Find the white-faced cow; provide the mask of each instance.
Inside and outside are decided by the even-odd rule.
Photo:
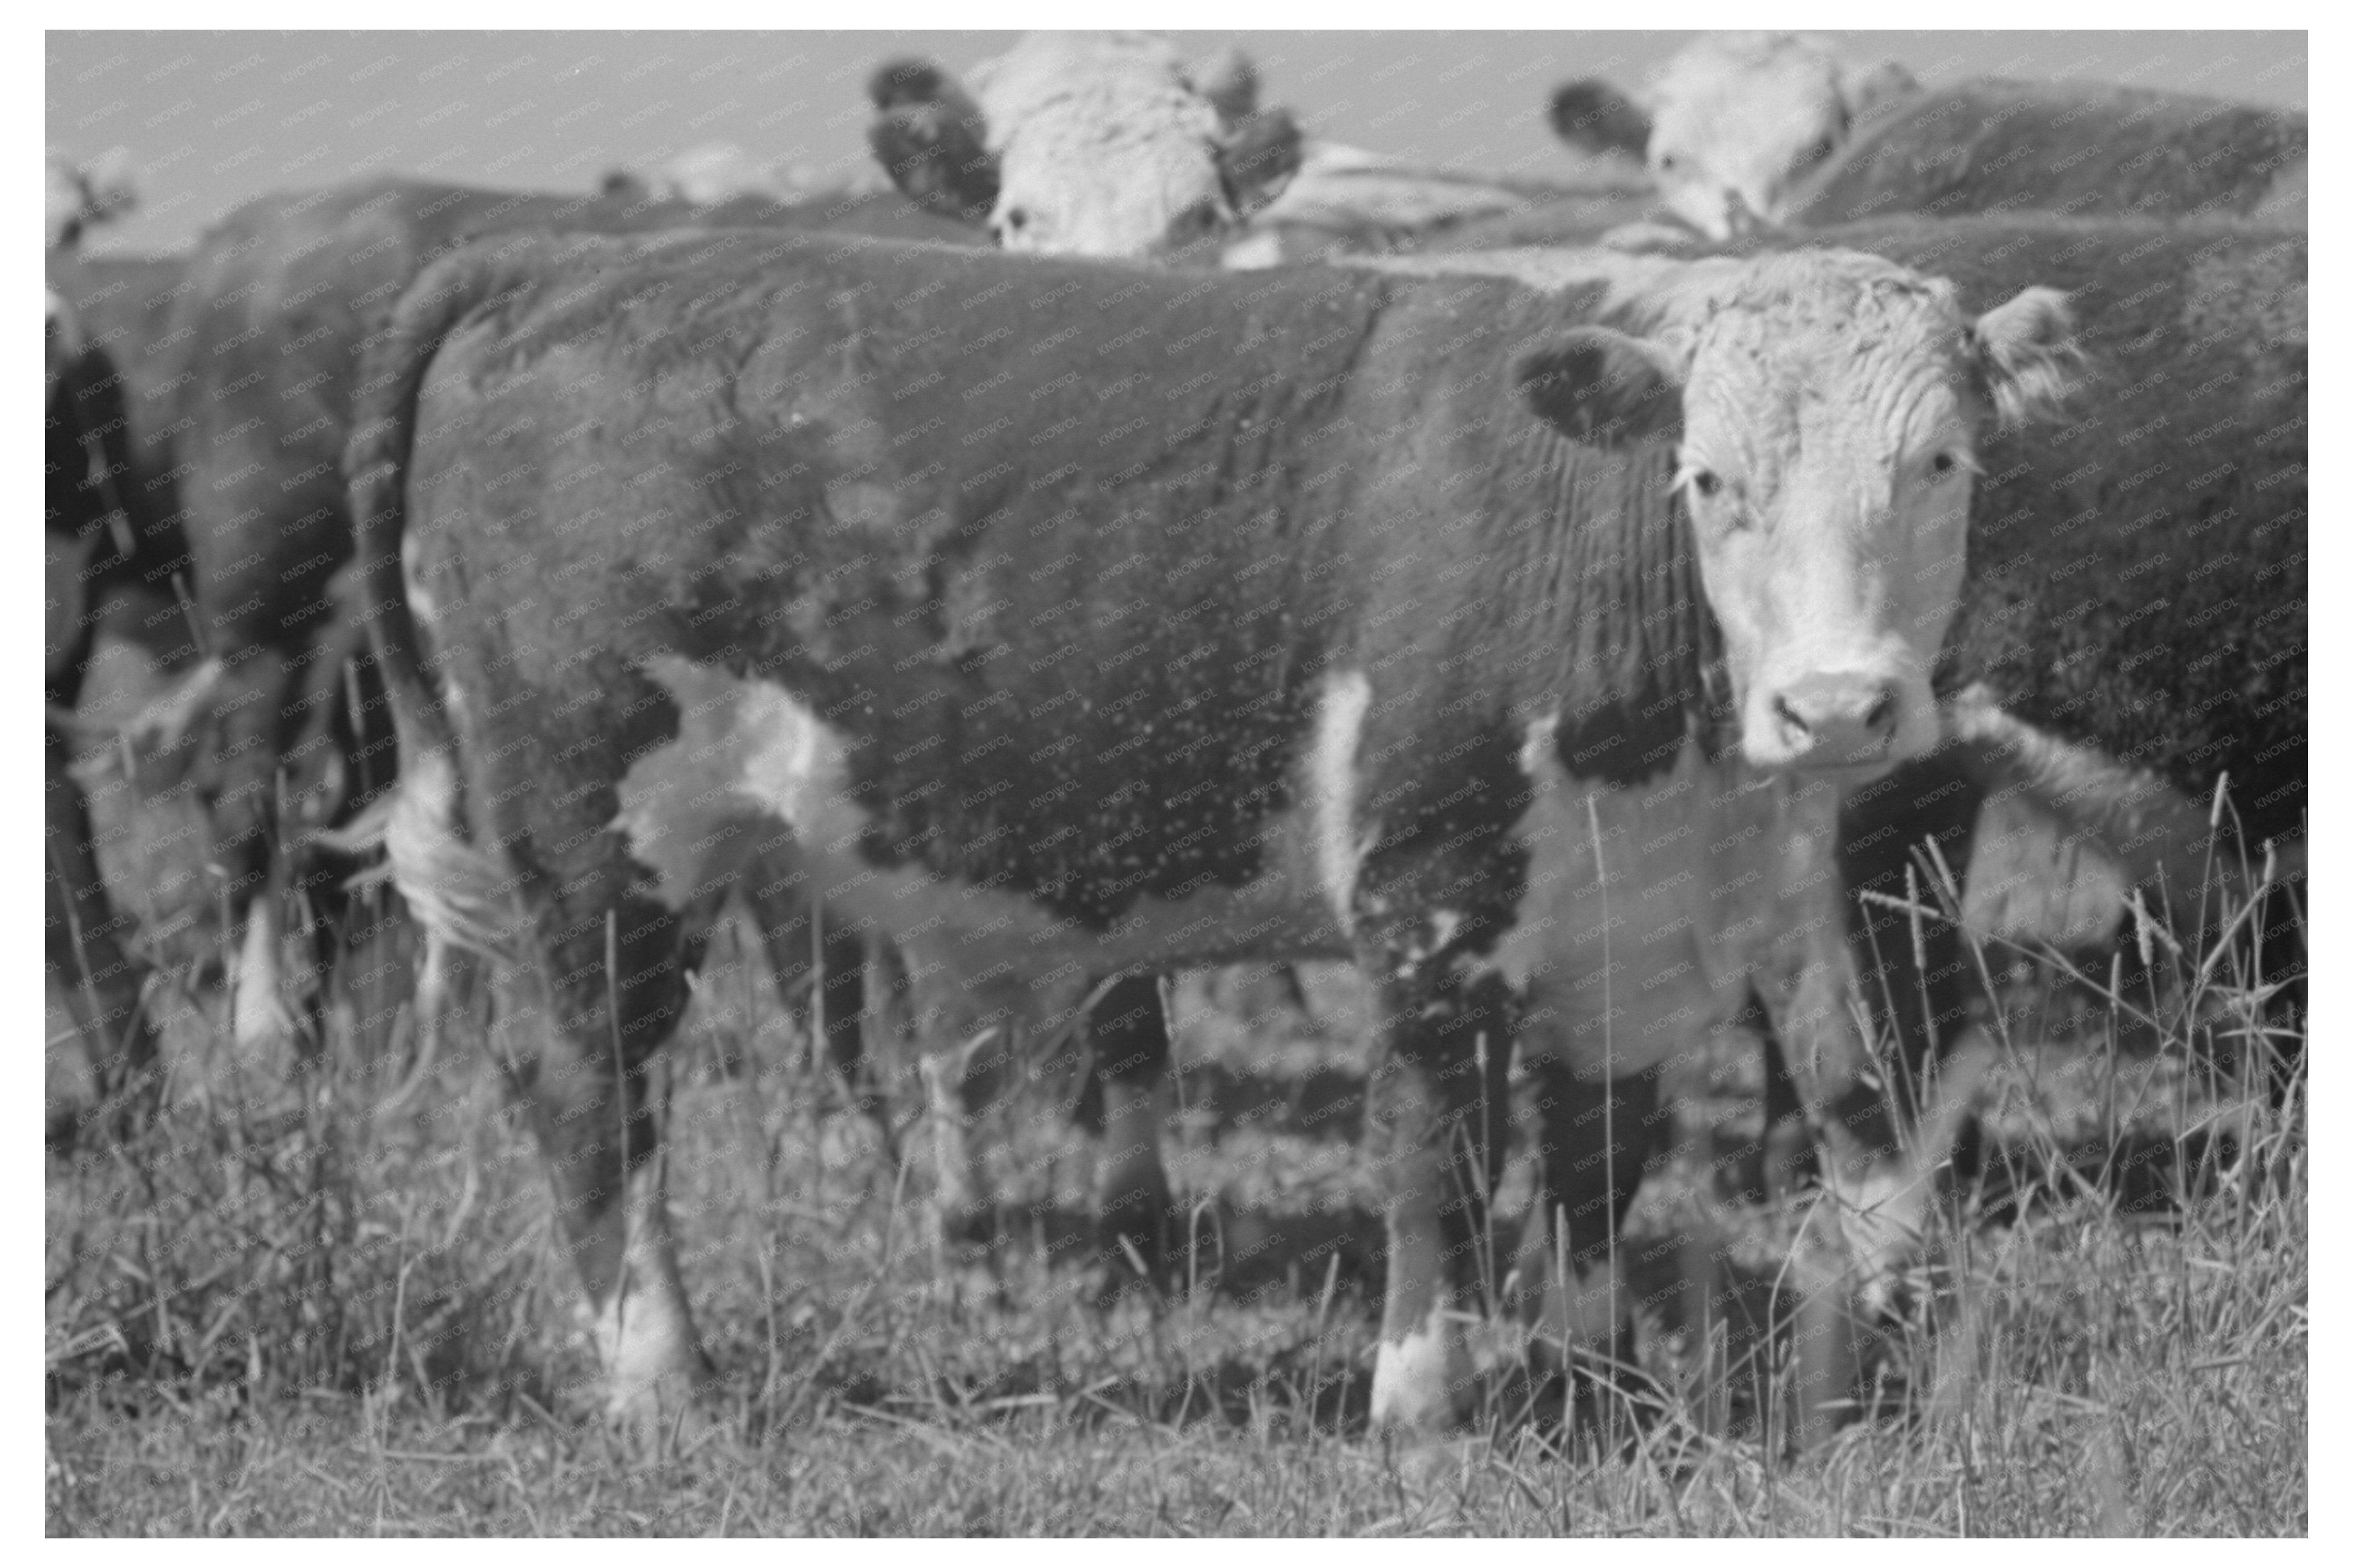
[[[1230,51],[1204,71],[1189,71],[1166,41],[1135,33],[1036,33],[970,72],[967,85],[926,62],[895,61],[877,70],[869,88],[878,113],[869,131],[873,151],[902,192],[936,212],[967,222],[985,221],[1001,247],[1012,250],[1105,257],[1167,256],[1221,237],[1275,192],[1298,163],[1298,133],[1284,113],[1257,110],[1255,73]]]
[[[1792,186],[1839,152],[1864,119],[1916,87],[1909,73],[1893,61],[1861,59],[1827,37],[1791,33],[1724,33],[1697,38],[1670,59],[1637,101],[1598,79],[1572,82],[1556,90],[1551,104],[1551,123],[1561,139],[1586,151],[1623,152],[1643,158],[1668,209],[1704,235],[1722,240],[1752,220],[1778,220]]]
[[[50,248],[76,247],[90,228],[120,217],[137,205],[138,193],[128,150],[118,147],[85,163],[49,148],[45,156],[45,245]]]
[[[1669,767],[1721,697],[1731,741],[1757,766],[1867,778],[1936,740],[1928,677],[1952,607],[1979,429],[2039,395],[2065,333],[2055,295],[2031,289],[1971,321],[1939,281],[1848,252],[1764,258],[1672,332],[1490,279],[1416,280],[1325,271],[1198,276],[739,232],[654,243],[533,238],[477,247],[423,275],[370,353],[364,418],[347,458],[405,761],[386,840],[396,879],[436,935],[501,956],[502,1031],[559,1186],[565,1238],[590,1297],[615,1409],[653,1412],[706,1376],[673,1253],[643,1074],[681,1005],[676,913],[781,827],[817,895],[897,943],[934,1040],[958,1042],[1071,1018],[1098,975],[1281,954],[1352,959],[1380,996],[1371,1122],[1383,1147],[1389,1270],[1374,1400],[1383,1425],[1435,1426],[1464,1398],[1470,1256],[1514,1028],[1539,1089],[1546,1214],[1582,1204],[1607,1087],[1590,1044],[1554,1032],[1531,1002],[1548,868],[1581,827],[1556,785],[1571,757],[1633,778]],[[1693,517],[1635,500],[1672,483]]]
[[[2048,820],[2116,866],[2159,912],[2169,898],[2183,935],[2211,934],[2216,907],[2189,908],[2189,896],[2239,867],[2274,850],[2287,890],[2270,898],[2257,974],[2290,1020],[2300,1011],[2304,955],[2298,932],[2307,721],[2305,661],[2306,248],[2302,231],[2119,220],[2079,221],[2031,215],[1851,225],[1822,237],[1952,279],[1968,308],[1990,306],[2030,280],[2064,287],[2100,392],[2066,421],[2003,433],[1983,447],[1960,616],[1938,670],[1951,747],[1851,793],[1838,831],[1840,884],[1873,899],[1849,905],[1871,1001],[1915,1065],[1951,1041],[1969,1010],[1977,977],[1956,929],[1932,921],[1917,948],[1905,917],[1876,899],[1905,899],[1917,846],[1933,839],[1947,865],[1964,874],[1989,795],[2012,796],[2011,821]],[[1547,289],[1704,290],[1716,262],[1677,262],[1593,251],[1532,249],[1365,262],[1386,269],[1492,273]],[[1828,1125],[1862,1133],[1857,1153],[1893,1147],[1876,1089],[1799,1061],[1816,1078],[1798,1099],[1833,1108]],[[1726,964],[1744,962],[1733,924],[1694,910]],[[1851,1170],[1861,1191],[1884,1190],[1889,1167]],[[2232,791],[2217,840],[2215,789],[2227,778]],[[1835,1027],[1798,1044],[1846,1047]],[[1974,904],[2006,893],[1964,881]]]

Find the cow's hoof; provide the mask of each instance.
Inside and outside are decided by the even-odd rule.
[[[649,1460],[680,1453],[697,1445],[716,1423],[716,1378],[700,1356],[657,1375],[634,1377],[625,1384],[617,1381],[609,1391],[605,1415],[607,1429],[633,1456]]]
[[[1470,1403],[1475,1376],[1461,1321],[1440,1309],[1398,1340],[1385,1337],[1377,1348],[1371,1395],[1370,1418],[1375,1430],[1409,1438],[1433,1436],[1454,1429]]]

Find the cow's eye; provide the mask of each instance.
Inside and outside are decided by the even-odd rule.
[[[1825,136],[1817,141],[1809,151],[1808,156],[1809,162],[1820,162],[1830,157],[1834,150],[1834,143],[1831,138]]]
[[[1938,452],[1932,458],[1929,467],[1933,475],[1939,479],[1951,476],[1959,466],[1957,458],[1952,452]]]
[[[1712,500],[1717,497],[1722,489],[1722,481],[1713,471],[1698,469],[1692,473],[1690,482],[1694,492],[1702,499]]]

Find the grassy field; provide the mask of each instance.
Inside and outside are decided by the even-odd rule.
[[[360,1041],[339,1032],[314,1072],[239,1056],[216,995],[173,1001],[167,1109],[147,1133],[51,1153],[47,1193],[47,1520],[51,1533],[2284,1534],[2306,1529],[2306,1158],[2300,1092],[2283,1111],[2215,1077],[2188,1024],[2152,1028],[2126,998],[2031,985],[1999,1023],[2006,1046],[1978,1174],[1960,1185],[1880,1369],[1879,1407],[1800,1457],[1766,1433],[1782,1372],[1770,1319],[1778,1226],[1729,1203],[1719,1155],[1756,1132],[1755,1054],[1735,1038],[1686,1093],[1684,1156],[1646,1191],[1626,1238],[1643,1306],[1641,1354],[1667,1405],[1613,1435],[1562,1422],[1509,1331],[1490,1334],[1483,1419],[1455,1441],[1400,1451],[1366,1430],[1380,1231],[1351,1142],[1358,1073],[1345,984],[1318,976],[1312,1017],[1188,982],[1177,1009],[1182,1111],[1166,1152],[1206,1237],[1197,1289],[1174,1301],[1127,1288],[1084,1245],[1088,1148],[1039,1085],[1011,1097],[988,1143],[1005,1205],[987,1246],[938,1234],[921,1157],[900,1168],[782,1014],[755,959],[713,964],[670,1068],[674,1184],[688,1277],[728,1400],[651,1461],[622,1451],[594,1417],[588,1355],[533,1145],[478,1051],[453,1048],[404,1101]],[[73,1094],[70,1052],[53,1051],[53,1093]],[[1524,1200],[1527,1173],[1515,1163],[1500,1206]]]

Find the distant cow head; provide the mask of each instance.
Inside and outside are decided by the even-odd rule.
[[[1138,35],[1035,34],[972,74],[972,90],[927,62],[898,62],[881,68],[869,84],[878,112],[869,139],[897,186],[913,200],[965,221],[986,221],[1005,248],[1074,255],[1152,257],[1220,237],[1271,195],[1298,163],[1298,132],[1285,113],[1255,110],[1255,77],[1247,61],[1228,51],[1195,80],[1166,43]]]
[[[1767,257],[1733,268],[1647,338],[1587,326],[1524,356],[1515,369],[1530,404],[1575,439],[1675,439],[1678,490],[1692,523],[1705,593],[1722,629],[1745,756],[1757,765],[1879,771],[1926,750],[1938,733],[1928,679],[1960,595],[1978,437],[1992,425],[2020,423],[2056,410],[2076,356],[2063,294],[2031,288],[1970,321],[1960,314],[1952,285],[1858,253],[1814,249]]]
[[[1641,152],[1670,209],[1713,238],[1725,239],[1749,219],[1778,220],[1792,184],[1843,147],[1860,118],[1874,106],[1917,88],[1911,75],[1892,60],[1865,65],[1848,58],[1832,41],[1806,34],[1710,34],[1671,58],[1638,104],[1599,80],[1573,81],[1555,95],[1551,117],[1556,132],[1575,146]]]
[[[88,229],[122,216],[137,205],[137,192],[128,150],[116,147],[90,161],[78,163],[50,149],[45,160],[46,245],[55,247],[75,246]]]

